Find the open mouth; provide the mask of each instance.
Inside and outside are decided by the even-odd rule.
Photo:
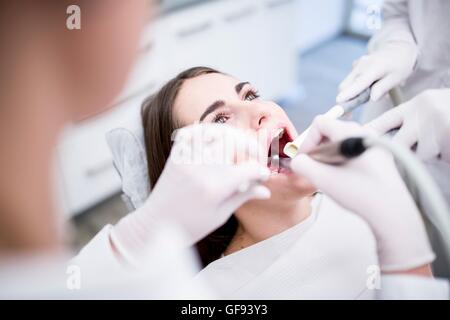
[[[284,173],[288,171],[280,165],[280,159],[289,158],[284,152],[283,150],[286,144],[293,141],[293,140],[286,128],[280,128],[275,131],[268,150],[268,161],[267,165],[273,174],[278,173]]]

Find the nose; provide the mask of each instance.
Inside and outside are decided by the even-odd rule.
[[[268,107],[260,103],[256,102],[250,102],[251,105],[247,106],[248,115],[249,123],[250,128],[256,131],[257,131],[265,127],[265,125],[269,122],[272,115]]]

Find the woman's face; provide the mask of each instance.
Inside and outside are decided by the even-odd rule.
[[[268,135],[270,141],[281,130],[285,130],[280,140],[279,148],[281,152],[286,142],[291,141],[298,135],[295,128],[282,108],[275,103],[259,99],[256,89],[250,83],[239,81],[225,74],[214,73],[199,76],[185,81],[175,101],[174,110],[176,119],[184,126],[197,122],[218,123],[225,123],[246,131],[250,130],[260,136],[264,136],[261,131]],[[272,200],[277,198],[285,200],[302,197],[312,194],[315,190],[311,183],[307,180],[284,170],[279,170],[271,167],[272,175],[266,184],[272,193]]]

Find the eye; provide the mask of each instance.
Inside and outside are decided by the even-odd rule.
[[[230,118],[230,116],[226,114],[221,113],[216,115],[215,116],[213,120],[213,123],[217,123],[222,124],[226,123]]]
[[[245,101],[251,101],[256,99],[260,97],[259,96],[258,92],[253,90],[249,90],[245,96]]]

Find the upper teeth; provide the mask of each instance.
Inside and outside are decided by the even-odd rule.
[[[276,131],[275,130],[275,134],[274,137],[281,138],[284,133],[284,128],[281,128]]]

